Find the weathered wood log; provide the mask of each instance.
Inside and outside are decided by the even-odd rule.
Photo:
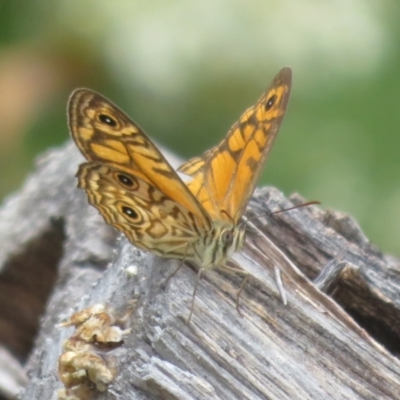
[[[223,271],[208,271],[198,285],[195,309],[190,324],[186,324],[197,271],[191,266],[181,268],[165,288],[162,284],[178,264],[138,250],[103,222],[95,209],[89,206],[84,193],[77,189],[74,175],[81,158],[72,144],[44,156],[20,192],[6,200],[0,211],[0,342],[2,349],[21,366],[12,370],[0,351],[0,377],[7,376],[6,381],[0,379],[0,394],[9,399],[17,386],[21,387],[20,399],[55,399],[61,384],[58,375],[58,360],[64,340],[72,335],[73,328],[59,328],[59,324],[74,312],[97,303],[107,304],[120,313],[130,309],[127,325],[131,330],[121,344],[104,355],[117,375],[105,392],[92,392],[99,399],[400,399],[400,265],[398,260],[383,254],[369,242],[351,217],[314,206],[272,215],[265,214],[302,202],[298,195],[287,200],[277,189],[267,188],[257,191],[246,214],[248,230],[245,249],[234,257],[231,265],[249,272],[250,278],[240,296],[240,317],[235,308],[236,295],[243,277]],[[281,271],[287,306],[283,303],[275,279],[275,269]],[[24,382],[23,369],[30,378]]]

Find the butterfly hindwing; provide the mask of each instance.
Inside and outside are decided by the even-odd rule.
[[[129,240],[140,248],[152,251],[159,255],[175,258],[182,258],[185,253],[189,260],[191,248],[186,246],[190,242],[197,239],[196,229],[194,225],[198,223],[195,216],[147,182],[136,176],[125,171],[108,166],[102,163],[91,162],[80,165],[78,172],[78,186],[86,191],[90,204],[97,208],[108,224],[112,225],[127,236]]]

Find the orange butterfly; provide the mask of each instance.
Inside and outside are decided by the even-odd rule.
[[[267,90],[253,107],[249,108],[233,126],[220,144],[181,166],[178,171],[188,176],[189,181],[185,183],[152,142],[136,124],[112,103],[97,93],[86,89],[78,89],[71,96],[68,109],[70,131],[73,139],[88,162],[81,164],[77,173],[79,187],[86,191],[90,203],[96,207],[107,222],[125,234],[134,245],[161,256],[191,261],[200,267],[198,280],[205,269],[222,268],[245,273],[224,265],[233,253],[241,249],[244,243],[244,229],[239,222],[252,195],[282,121],[288,102],[291,86],[291,69],[285,67],[275,77]],[[194,296],[192,303],[189,321],[193,312]]]

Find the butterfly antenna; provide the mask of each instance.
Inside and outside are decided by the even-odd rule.
[[[261,218],[265,216],[271,216],[275,214],[284,212],[300,208],[305,207],[312,205],[317,205],[322,204],[318,201],[310,201],[305,203],[304,203],[287,208],[280,210],[269,212],[254,216],[251,218],[247,218],[240,224],[245,224],[253,220],[255,220]]]
[[[284,209],[275,211],[268,214],[268,215],[272,215],[283,212],[289,211],[291,210],[300,208],[305,207],[312,205],[317,205],[322,204],[318,201],[311,201],[297,205]]]

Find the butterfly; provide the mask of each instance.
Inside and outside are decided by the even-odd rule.
[[[290,93],[292,72],[290,68],[284,68],[274,78],[271,84],[255,105],[246,110],[237,122],[232,126],[227,135],[218,145],[205,152],[202,156],[191,159],[175,171],[156,146],[136,123],[106,98],[89,89],[78,89],[71,94],[68,107],[69,126],[72,138],[87,161],[80,165],[77,173],[78,187],[85,190],[89,203],[96,207],[107,223],[124,233],[130,242],[142,249],[150,251],[160,256],[194,262],[199,268],[197,282],[194,290],[189,322],[192,315],[197,284],[203,271],[218,268],[239,272],[246,275],[244,271],[228,267],[226,261],[244,246],[245,230],[240,221],[253,192],[278,132],[286,109]]]

